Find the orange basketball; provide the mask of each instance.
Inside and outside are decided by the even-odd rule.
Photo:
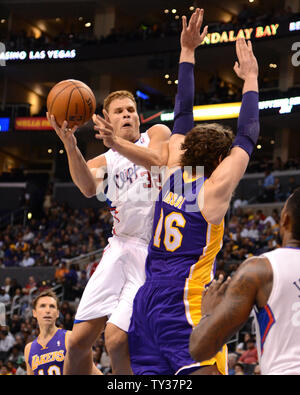
[[[87,85],[82,82],[77,80],[69,79],[70,80],[65,80],[58,83],[52,88],[47,97],[47,110],[50,115],[54,115],[58,125],[61,126],[65,119],[68,123],[68,127],[71,128],[76,125],[80,126],[90,120],[95,111],[96,105],[96,99],[91,89]]]

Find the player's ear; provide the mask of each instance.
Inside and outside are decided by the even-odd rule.
[[[33,308],[32,310],[32,314],[34,318],[38,318],[36,316],[36,312]]]
[[[110,122],[109,116],[107,111],[104,109],[103,110],[104,119],[108,122]]]
[[[289,229],[290,223],[291,223],[289,214],[286,210],[282,213],[281,220],[281,227],[285,229]]]

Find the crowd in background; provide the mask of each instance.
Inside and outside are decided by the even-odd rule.
[[[1,37],[1,41],[5,42],[7,50],[20,50],[25,49],[30,50],[49,49],[54,48],[58,49],[73,48],[77,48],[83,45],[122,43],[130,41],[144,41],[150,39],[157,38],[161,39],[167,37],[179,35],[181,31],[181,17],[176,18],[170,11],[163,20],[157,18],[157,22],[139,21],[138,25],[133,29],[126,26],[111,29],[110,33],[105,36],[96,37],[92,30],[92,26],[88,29],[84,28],[79,31],[71,27],[71,31],[62,31],[57,37],[52,37],[48,34],[42,33],[39,38],[35,38],[34,32],[30,33],[24,30],[11,33],[8,41],[5,37]],[[238,15],[232,17],[229,22],[215,21],[217,22],[206,21],[209,27],[209,31],[217,32],[233,30],[239,28],[245,28],[249,26],[255,27],[272,23],[281,23],[289,20],[293,13],[290,7],[279,9],[260,10],[259,8],[254,8],[250,5],[245,4],[242,8]]]
[[[111,234],[111,215],[108,209],[104,208],[96,209],[89,208],[79,209],[72,209],[65,204],[54,202],[50,206],[43,209],[43,215],[39,218],[32,218],[25,227],[21,224],[9,225],[0,233],[0,267],[7,267],[54,266],[58,266],[62,261],[86,254],[105,247],[108,238]]]
[[[63,297],[63,301],[60,311],[59,326],[71,330],[77,305],[88,280],[92,275],[98,264],[93,255],[84,267],[73,264],[66,264],[65,258],[71,258],[84,253],[91,252],[99,247],[104,247],[111,228],[110,213],[104,209],[96,210],[87,209],[74,211],[62,204],[53,203],[50,207],[44,209],[44,214],[40,220],[32,220],[23,230],[22,225],[9,226],[1,233],[0,246],[2,267],[21,266],[55,266],[54,277],[48,281],[38,281],[33,275],[29,275],[26,284],[21,286],[15,278],[6,278],[0,289],[0,302],[4,303],[7,307],[11,306],[15,296],[19,297],[20,308],[10,316],[6,326],[0,333],[0,363],[2,374],[20,374],[24,368],[23,351],[26,343],[33,340],[38,335],[38,328],[31,312],[31,302],[33,295],[49,287],[61,286]],[[233,208],[233,214],[226,225],[224,237],[224,245],[217,257],[217,275],[221,273],[232,276],[243,260],[250,256],[271,250],[278,246],[279,217],[279,210],[274,210],[271,215],[266,215],[260,210],[255,212],[249,211],[244,211],[241,207]],[[240,332],[240,336],[234,344],[229,347],[232,364],[230,374],[257,374],[257,357],[255,344],[243,342],[244,333],[252,330],[249,325]],[[102,337],[93,348],[95,362],[105,374],[111,373],[109,358],[106,352]],[[252,358],[246,358],[249,353]]]

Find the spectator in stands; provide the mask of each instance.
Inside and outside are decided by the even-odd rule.
[[[247,348],[246,345],[248,340],[250,340],[251,336],[252,335],[248,332],[247,331],[244,335],[243,341],[237,344],[235,351],[239,356],[240,357]]]
[[[55,280],[59,283],[63,282],[65,278],[65,276],[69,271],[70,270],[66,267],[66,263],[63,261],[61,262],[60,262],[55,272]]]
[[[293,177],[289,177],[288,185],[287,187],[287,191],[285,199],[287,199],[294,191],[298,186],[296,182],[294,177],[292,176]]]
[[[22,260],[20,261],[19,266],[24,267],[29,267],[34,265],[35,264],[35,260],[31,255],[30,251],[26,251]]]
[[[17,369],[15,375],[27,375],[26,368],[25,359],[24,361],[24,357],[23,355],[19,357],[17,361]]]
[[[253,375],[261,375],[260,365],[258,364],[256,365],[255,366],[253,371]]]
[[[5,359],[8,357],[8,353],[11,348],[13,347],[16,342],[14,336],[10,333],[9,328],[8,326],[2,326],[0,332],[0,359]]]
[[[244,375],[244,369],[243,364],[240,363],[236,363],[234,367],[234,375]]]
[[[235,366],[237,362],[238,357],[236,353],[229,353],[228,356],[228,374],[230,375],[234,375],[235,373]]]
[[[255,342],[251,337],[246,343],[246,350],[244,351],[243,352],[238,360],[238,362],[249,365],[252,364],[257,364],[258,362],[258,358],[257,351],[256,347]]]
[[[282,190],[282,186],[281,185],[280,180],[277,176],[274,181],[274,201],[277,202],[281,202],[285,201],[285,196]]]
[[[270,202],[274,201],[274,177],[271,172],[268,168],[265,172],[265,177],[263,183],[263,192],[262,201],[265,202]]]
[[[22,291],[24,295],[30,294],[29,293],[32,289],[36,288],[36,284],[37,286],[34,276],[29,276],[28,279],[27,284],[26,282],[24,289],[23,287]]]
[[[6,292],[4,287],[0,287],[0,303],[4,303],[5,304],[9,303],[10,299],[10,295]]]
[[[12,375],[12,373],[10,372],[8,367],[7,364],[3,364],[3,366],[2,366],[0,371],[0,375]]]

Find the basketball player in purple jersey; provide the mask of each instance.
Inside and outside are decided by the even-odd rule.
[[[71,332],[57,327],[55,323],[59,316],[58,301],[57,297],[54,292],[50,290],[45,290],[33,301],[33,315],[37,320],[40,331],[39,336],[32,342],[28,343],[25,347],[24,353],[27,370],[27,375],[62,375],[65,357],[68,346],[68,337]],[[97,374],[101,375],[102,374],[93,364],[93,374]]]
[[[217,124],[200,124],[194,128],[193,115],[195,50],[204,39],[207,29],[200,35],[204,11],[198,9],[191,17],[188,27],[184,16],[181,37],[181,48],[178,83],[178,91],[175,102],[174,127],[169,143],[169,154],[168,165],[171,174],[164,184],[156,203],[151,241],[149,245],[146,263],[146,282],[139,290],[134,300],[133,313],[129,330],[129,342],[132,370],[136,374],[227,374],[227,350],[226,345],[208,360],[197,362],[189,355],[189,337],[194,327],[198,324],[202,314],[200,309],[203,290],[214,279],[215,259],[222,245],[224,226],[224,217],[228,209],[232,194],[247,167],[250,156],[257,142],[259,130],[258,87],[258,65],[252,50],[252,46],[243,39],[237,41],[236,48],[238,60],[234,67],[236,74],[244,81],[242,105],[238,123],[238,131],[234,140],[232,132]],[[196,171],[197,166],[204,166],[204,175]]]
[[[254,308],[256,319],[256,330],[257,346],[261,371],[263,375],[300,375],[300,304],[299,300],[300,294],[300,188],[298,188],[287,200],[281,213],[280,226],[280,233],[282,241],[282,247],[246,260],[240,267],[232,279],[222,283],[222,277],[215,281],[206,291],[203,297],[202,306],[203,318],[193,332],[190,338],[190,350],[195,360],[200,361],[209,358],[246,322],[252,309]]]

